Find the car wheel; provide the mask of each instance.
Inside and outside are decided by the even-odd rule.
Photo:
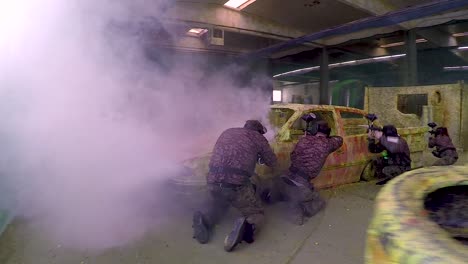
[[[370,264],[387,263],[415,264],[424,263],[445,263],[458,264],[465,263],[468,258],[467,246],[461,241],[455,239],[456,235],[445,229],[443,225],[433,220],[431,209],[426,209],[428,197],[433,193],[441,189],[454,186],[468,187],[468,167],[450,167],[444,166],[419,169],[402,174],[389,182],[377,196],[374,215],[367,232],[366,263]],[[458,227],[458,232],[463,229],[466,233],[467,228],[466,223]]]

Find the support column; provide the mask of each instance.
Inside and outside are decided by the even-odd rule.
[[[417,57],[417,53],[416,38],[417,38],[415,30],[410,30],[405,33],[405,49],[406,53],[405,60],[405,65],[403,73],[404,77],[404,86],[413,86],[418,85],[418,78]]]
[[[326,48],[322,48],[320,63],[320,104],[328,105],[331,104],[330,91],[329,87],[330,73],[328,65],[329,65],[329,59],[328,52]]]

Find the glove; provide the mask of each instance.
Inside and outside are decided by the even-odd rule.
[[[382,152],[382,156],[384,159],[388,159],[388,154],[387,150],[385,150]]]

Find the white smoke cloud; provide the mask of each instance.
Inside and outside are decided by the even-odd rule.
[[[164,63],[164,67],[148,59],[142,35],[130,34],[132,27],[113,27],[117,25],[133,25],[144,17],[158,18],[164,7],[170,6],[170,2],[152,1],[30,0],[2,1],[0,7],[0,130],[0,183],[7,191],[0,193],[0,199],[17,215],[28,219],[50,237],[70,246],[99,249],[122,245],[142,236],[158,220],[142,215],[148,195],[136,193],[144,186],[155,184],[171,174],[179,162],[194,155],[209,151],[220,132],[229,127],[242,125],[246,119],[266,118],[270,94],[254,87],[240,90],[232,73],[240,72],[238,66],[231,66],[208,77],[201,67],[211,61],[191,58],[182,59],[162,50],[153,49]],[[260,75],[251,83],[263,85],[269,81]]]

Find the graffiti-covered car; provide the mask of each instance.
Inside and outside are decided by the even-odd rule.
[[[364,117],[367,113],[363,110],[347,107],[324,105],[281,104],[271,105],[269,120],[276,133],[270,144],[278,158],[280,171],[286,171],[290,164],[290,154],[299,140],[304,134],[307,124],[301,117],[306,114],[314,113],[318,121],[326,121],[331,129],[331,135],[343,136],[344,142],[341,148],[329,155],[322,171],[313,181],[316,187],[321,188],[335,186],[359,181],[363,177],[367,179],[372,178],[374,172],[368,167],[372,158],[375,154],[368,152],[367,130],[368,120]],[[184,162],[185,171],[171,180],[181,186],[202,186],[206,184],[206,176],[208,169],[210,153]],[[424,135],[427,131],[426,127],[400,128],[399,133],[408,141],[412,154],[417,157],[426,149]],[[277,174],[267,167],[258,165],[255,171],[260,178],[265,179]],[[418,158],[413,159],[413,167],[420,167],[421,163]]]

